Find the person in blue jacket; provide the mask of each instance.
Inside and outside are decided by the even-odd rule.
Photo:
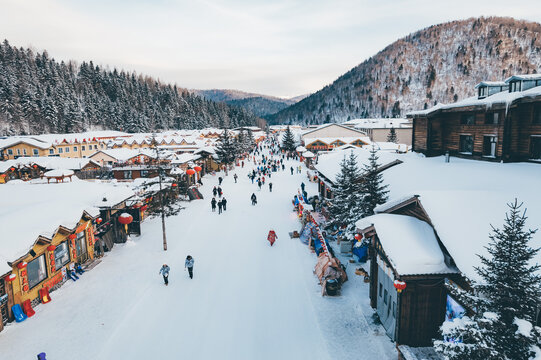
[[[170,270],[170,268],[167,264],[163,264],[159,272],[159,274],[162,274],[164,281],[165,285],[168,285],[168,278]]]
[[[188,255],[185,261],[185,268],[187,268],[190,278],[191,279],[193,279],[193,272],[194,260],[192,256]]]

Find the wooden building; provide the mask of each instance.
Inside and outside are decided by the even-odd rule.
[[[457,277],[458,271],[445,248],[441,243],[430,224],[413,216],[391,213],[372,215],[357,222],[358,229],[370,242],[370,304],[376,311],[389,337],[397,343],[412,346],[430,346],[434,338],[438,337],[438,330],[445,319],[447,292],[445,286],[446,279]],[[401,291],[400,284],[405,288]]]
[[[429,156],[436,156],[448,153],[455,156],[493,161],[515,162],[520,161],[541,161],[541,74],[509,77],[504,83],[490,83],[484,82],[477,85],[477,96],[449,105],[439,105],[427,110],[413,112],[407,115],[413,120],[413,134],[412,142],[413,150]]]

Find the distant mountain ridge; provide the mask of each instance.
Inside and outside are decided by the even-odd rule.
[[[536,73],[541,71],[541,25],[538,23],[499,17],[482,17],[445,23],[428,27],[398,40],[349,71],[321,90],[267,118],[270,123],[280,124],[285,123],[318,124],[329,122],[341,122],[356,118],[404,116],[406,112],[430,107],[440,102],[449,103],[475,95],[474,85],[483,80],[498,81],[514,74]]]
[[[302,95],[291,98],[281,98],[273,96],[252,93],[228,89],[212,89],[208,90],[191,90],[192,92],[209,100],[219,102],[224,102],[228,104],[240,107],[250,111],[257,116],[266,117],[275,113],[303,99],[309,95]]]

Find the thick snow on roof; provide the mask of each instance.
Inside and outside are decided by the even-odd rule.
[[[410,216],[389,214],[377,214],[360,220],[355,224],[359,229],[363,229],[373,225],[385,252],[394,269],[401,275],[454,273],[458,270],[448,267],[445,263],[443,254],[438,244],[437,239],[431,226],[425,222]]]
[[[476,96],[470,97],[452,104],[443,104],[441,103],[429,109],[425,110],[409,112],[407,116],[419,116],[428,115],[437,111],[472,106],[483,106],[489,109],[495,105],[505,105],[508,107],[515,101],[524,98],[541,96],[541,85],[527,90],[519,92],[500,92],[482,99],[480,99]]]
[[[475,86],[476,89],[482,86],[487,86],[492,87],[496,86],[498,87],[505,86],[509,85],[504,81],[482,81]]]
[[[89,163],[92,163],[93,165],[100,166],[98,163],[88,158],[73,158],[51,157],[21,157],[17,159],[4,161],[0,162],[0,174],[6,171],[11,167],[21,167],[36,164],[48,170],[61,169],[80,170]]]
[[[356,128],[388,128],[395,127],[393,128],[411,127],[411,123],[408,119],[402,118],[363,118],[361,119],[354,119],[344,122],[343,125],[352,125]]]
[[[101,152],[114,158],[119,161],[126,161],[136,156],[143,155],[150,156],[148,157],[155,158],[155,152],[151,149],[135,149],[117,148],[115,149],[109,149],[101,150],[89,156],[91,157],[100,152]]]
[[[502,228],[508,203],[517,199],[524,202],[528,217],[527,226],[534,229],[540,227],[541,211],[541,192],[538,191],[541,177],[541,165],[531,163],[496,163],[462,159],[452,157],[450,163],[445,163],[444,157],[425,158],[420,154],[411,153],[400,156],[403,163],[388,169],[382,173],[385,183],[389,184],[390,200],[396,205],[398,199],[405,199],[414,195],[419,195],[422,206],[426,211],[438,235],[462,272],[472,279],[479,279],[473,267],[481,265],[477,254],[485,256],[489,255],[485,247],[489,242],[490,224]],[[531,246],[538,248],[541,244],[541,237],[537,233]],[[541,263],[541,254],[537,254],[536,262]],[[382,211],[388,205],[381,205],[377,210]]]
[[[311,158],[315,156],[316,155],[312,152],[310,151],[306,151],[302,153],[302,156],[306,158]]]
[[[43,149],[47,149],[52,145],[51,142],[39,139],[35,136],[30,137],[26,136],[14,136],[16,137],[11,137],[4,139],[0,139],[0,149],[6,148],[22,142],[35,147]]]
[[[0,209],[0,256],[9,261],[13,261],[27,253],[40,235],[50,238],[61,224],[70,229],[74,228],[85,210],[94,217],[99,214],[99,207],[114,205],[132,196],[134,192],[129,188],[124,186],[94,182],[81,181],[74,177],[72,182],[44,184],[38,184],[31,182],[10,181],[0,187],[0,196],[3,205]],[[102,201],[105,196],[107,202]]]
[[[184,154],[175,155],[175,158],[170,162],[173,164],[182,164],[199,159],[200,157],[201,156],[189,153],[182,153]]]
[[[329,145],[335,142],[336,141],[340,141],[349,144],[356,141],[356,140],[360,140],[368,144],[372,143],[369,137],[358,134],[361,136],[351,137],[317,137],[305,139],[305,143],[307,146],[314,142],[319,141],[324,142],[324,143]]]
[[[44,173],[44,176],[49,177],[53,177],[70,176],[74,175],[74,171],[73,170],[59,169],[54,169],[56,170],[51,170]]]
[[[541,80],[541,74],[526,74],[520,75],[514,75],[508,78],[503,82],[508,83],[513,80],[526,80],[524,81],[531,80]]]
[[[337,149],[333,151],[325,153],[319,155],[315,169],[335,184],[336,180],[336,177],[339,173],[341,168],[340,164],[344,157],[348,158],[351,152],[357,157],[357,163],[360,170],[364,164],[368,164],[370,155],[370,150],[366,148],[357,148],[355,149],[345,149],[343,150]],[[385,165],[397,159],[402,159],[400,154],[378,151],[377,154],[379,158],[377,163],[380,165]]]

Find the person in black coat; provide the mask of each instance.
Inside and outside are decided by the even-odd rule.
[[[211,201],[212,212],[215,212],[217,203],[216,199],[213,197]]]
[[[227,211],[226,210],[227,201],[225,197],[223,197],[221,202],[222,202],[223,211]]]
[[[252,205],[255,205],[257,203],[257,199],[255,194],[254,192],[251,196]]]
[[[218,200],[218,214],[221,214],[222,212],[222,208],[223,204],[221,199],[219,202]]]

